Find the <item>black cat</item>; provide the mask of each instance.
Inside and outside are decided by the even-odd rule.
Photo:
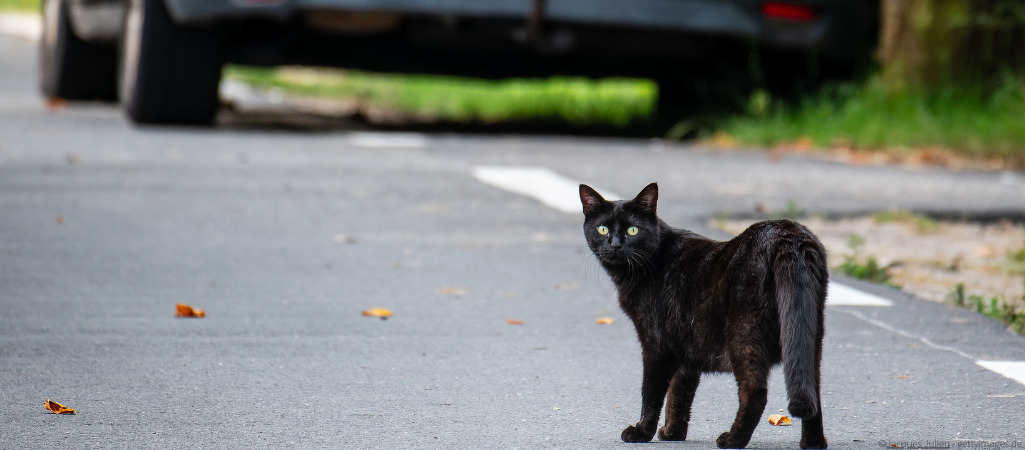
[[[608,201],[587,185],[579,186],[584,215],[584,231],[588,244],[617,287],[620,306],[634,323],[641,345],[643,365],[641,421],[622,432],[623,442],[648,442],[654,437],[664,399],[666,403],[666,423],[658,432],[659,440],[686,440],[692,402],[702,372],[733,372],[739,389],[739,408],[731,429],[716,440],[719,448],[740,448],[747,445],[765,407],[770,369],[782,360],[791,416],[802,418],[801,448],[826,448],[820,402],[820,369],[828,272],[824,247],[810,231],[792,220],[760,221],[730,241],[717,242],[686,230],[672,228],[656,216],[657,184],[649,184],[631,201]]]

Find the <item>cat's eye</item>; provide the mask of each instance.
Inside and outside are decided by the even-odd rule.
[[[605,226],[603,225],[597,227],[597,230],[600,235],[606,235],[609,233],[609,229]]]
[[[627,234],[631,236],[637,235],[639,231],[638,227],[634,226],[630,226],[627,230]]]

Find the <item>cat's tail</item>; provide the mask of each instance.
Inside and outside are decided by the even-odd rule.
[[[776,299],[779,313],[782,360],[789,402],[788,409],[793,416],[801,418],[812,417],[819,413],[819,390],[822,336],[824,332],[824,312],[828,275],[825,252],[820,245],[812,245],[804,241],[786,246],[778,254],[775,266]]]

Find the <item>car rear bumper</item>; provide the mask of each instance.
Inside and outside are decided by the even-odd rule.
[[[823,31],[806,30],[796,35],[792,32],[781,35],[766,24],[760,13],[761,0],[546,0],[540,19],[547,23],[653,28],[671,31],[725,35],[808,45],[821,38]],[[218,20],[256,18],[286,20],[298,14],[313,11],[384,12],[406,15],[423,15],[472,19],[514,19],[531,20],[532,2],[528,0],[238,0],[166,0],[171,14],[179,23],[200,23]],[[824,9],[841,2],[820,0],[804,0]]]

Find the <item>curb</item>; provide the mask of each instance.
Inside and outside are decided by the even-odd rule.
[[[4,34],[13,36],[32,41],[38,41],[42,33],[42,22],[41,18],[38,14],[22,13],[0,13],[0,34]]]

